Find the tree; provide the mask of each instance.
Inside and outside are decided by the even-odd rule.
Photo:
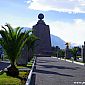
[[[40,39],[35,36],[36,35],[31,34],[29,37],[29,38],[26,43],[28,48],[28,52],[30,49],[31,51],[32,56],[30,57],[29,57],[28,61],[32,60],[30,59],[33,58],[34,52],[34,48],[38,45],[35,45],[36,40],[38,40]]]
[[[59,52],[59,57],[60,57],[64,58],[65,56],[65,51],[62,49],[60,49]]]
[[[11,65],[8,69],[7,74],[11,76],[16,76],[20,73],[19,72],[15,65],[16,60],[18,59],[21,53],[21,51],[24,46],[29,39],[30,33],[31,32],[33,32],[29,30],[29,31],[20,32],[22,31],[20,30],[24,29],[19,27],[15,28],[15,29],[10,26],[10,24],[6,24],[6,25],[1,27],[4,29],[0,30],[0,33],[2,37],[0,40],[0,43],[4,49],[6,53],[8,58],[10,61]]]
[[[77,54],[79,47],[76,47],[72,48],[72,52],[75,62],[77,58]]]

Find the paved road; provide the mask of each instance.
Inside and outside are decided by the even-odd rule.
[[[5,70],[3,69],[10,65],[10,63],[6,62],[0,62],[0,70]]]
[[[38,57],[37,60],[36,67],[36,71],[34,73],[36,74],[33,74],[32,78],[31,85],[85,85],[85,66],[83,66],[72,63],[60,60],[56,59],[58,58],[43,57]]]

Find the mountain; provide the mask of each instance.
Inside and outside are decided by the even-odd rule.
[[[22,31],[23,33],[26,29],[26,32],[28,30],[32,30],[32,28],[26,27],[21,27],[23,28]]]
[[[51,42],[52,46],[58,46],[63,49],[64,47],[65,49],[65,41],[63,40],[59,37],[51,34]]]

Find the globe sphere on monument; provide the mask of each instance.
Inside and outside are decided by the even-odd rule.
[[[38,16],[38,20],[39,18],[40,20],[44,19],[44,16],[41,12]]]

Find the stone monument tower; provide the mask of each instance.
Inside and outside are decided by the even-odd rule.
[[[49,56],[49,55],[51,51],[51,43],[50,32],[49,25],[46,25],[43,19],[44,19],[44,16],[41,12],[38,16],[38,20],[39,19],[36,25],[34,25],[32,29],[33,29],[33,34],[39,38],[40,39],[36,41],[35,46],[36,44],[35,50],[35,54],[37,54],[41,56]]]

